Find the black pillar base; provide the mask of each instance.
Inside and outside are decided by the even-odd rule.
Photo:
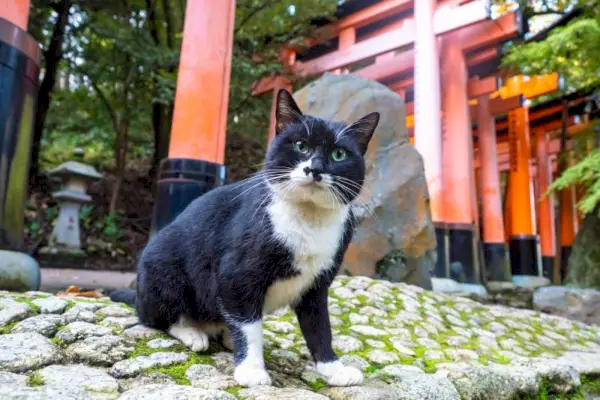
[[[172,221],[194,200],[217,186],[223,186],[226,182],[226,166],[206,161],[191,159],[166,159],[161,162],[157,184],[158,187],[153,216],[151,236]]]
[[[512,278],[509,261],[508,249],[505,243],[484,243],[483,246],[485,265],[488,281],[496,281],[511,282]]]
[[[553,274],[555,257],[553,256],[542,256],[542,269],[543,276],[547,278],[552,281],[553,281]]]
[[[516,275],[539,276],[538,263],[538,254],[537,237],[534,235],[519,235],[511,237],[509,246],[510,250],[510,258],[513,276]]]
[[[478,256],[477,245],[475,239],[474,226],[465,224],[448,224],[448,234],[450,270],[450,277],[455,280],[462,283],[477,284],[482,284]]]
[[[433,272],[433,276],[440,278],[450,278],[448,247],[448,232],[446,224],[442,223],[434,223],[437,245],[437,258],[435,268]]]
[[[561,249],[561,282],[563,282],[563,284],[566,279],[568,274],[568,264],[570,256],[572,251],[572,247],[570,246],[562,246]]]

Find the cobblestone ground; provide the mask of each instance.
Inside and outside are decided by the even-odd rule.
[[[366,378],[362,387],[328,388],[315,371],[293,313],[286,309],[265,318],[265,358],[274,383],[272,387],[240,388],[232,378],[233,367],[231,354],[215,345],[208,353],[194,353],[163,333],[141,326],[132,309],[105,299],[65,299],[38,292],[20,294],[0,292],[0,399],[256,399],[336,400],[349,399],[379,400],[388,399],[532,399],[563,398],[600,399],[600,328],[536,312],[499,306],[486,306],[468,299],[425,291],[416,287],[361,278],[339,277],[331,288],[329,305],[334,333],[334,346],[345,364],[364,370]]]

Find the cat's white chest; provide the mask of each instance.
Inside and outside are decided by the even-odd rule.
[[[277,281],[268,288],[265,300],[264,312],[269,313],[283,306],[292,304],[307,290],[311,287],[317,277],[324,271],[332,267],[335,255],[340,245],[349,211],[347,207],[305,218],[300,218],[297,210],[287,202],[275,201],[268,210],[276,238],[286,246],[294,255],[293,266],[300,274],[289,279]]]

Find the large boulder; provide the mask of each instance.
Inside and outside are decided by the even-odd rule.
[[[582,289],[569,287],[555,286],[550,286],[537,289],[533,295],[533,306],[540,311],[561,316],[593,325],[600,325],[600,291],[592,289]]]
[[[351,75],[326,74],[295,93],[294,97],[302,110],[307,114],[337,121],[352,122],[375,110],[381,114],[381,118],[366,155],[367,177],[361,198],[353,210],[360,219],[355,236],[346,254],[342,270],[350,274],[406,282],[426,288],[431,288],[430,274],[434,267],[436,243],[434,229],[430,215],[429,198],[421,156],[409,142],[405,121],[405,107],[402,98],[382,84]]]

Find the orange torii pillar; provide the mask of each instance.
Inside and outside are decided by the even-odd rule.
[[[16,26],[25,31],[27,30],[28,21],[30,4],[30,0],[2,0],[0,7],[0,18],[5,19]]]
[[[538,215],[538,230],[540,238],[541,247],[542,269],[543,276],[554,282],[559,278],[554,276],[554,265],[556,254],[556,234],[555,223],[554,198],[552,193],[546,194],[552,182],[552,167],[549,158],[549,135],[543,130],[538,130],[535,134],[536,145],[535,146],[536,152],[538,195],[539,210]]]
[[[158,195],[154,209],[153,232],[157,231],[176,217],[191,201],[217,186],[224,184],[226,180],[226,169],[224,163],[225,143],[235,9],[235,0],[195,0],[187,2],[182,48],[179,69],[169,152],[169,157],[161,162],[158,183]]]
[[[509,246],[513,280],[526,276],[541,276],[541,269],[539,265],[538,245],[533,218],[532,183],[530,176],[530,166],[529,162],[531,151],[529,132],[529,115],[527,107],[522,107],[509,112],[508,117],[510,164],[509,176],[510,214],[510,239]]]
[[[442,163],[442,131],[440,118],[441,104],[440,68],[439,63],[438,44],[433,25],[433,17],[437,4],[437,0],[419,0],[414,3],[415,27],[415,58],[414,65],[415,87],[414,101],[415,105],[415,122],[414,145],[422,156],[429,195],[432,220],[436,228],[437,250],[437,260],[434,275],[438,277],[450,278],[450,270],[447,249],[447,230],[443,220]]]
[[[442,46],[443,128],[443,213],[448,231],[448,255],[453,279],[462,283],[479,285],[482,281],[477,245],[473,207],[474,173],[472,134],[467,87],[467,70],[464,54],[459,41],[449,35],[444,41]]]
[[[568,274],[568,263],[576,233],[577,213],[575,205],[575,191],[573,186],[568,186],[560,191],[559,221],[560,231],[560,250],[561,272],[561,281],[564,282]]]
[[[477,110],[477,118],[481,185],[481,191],[483,222],[483,241],[484,259],[489,281],[512,281],[507,247],[505,239],[504,220],[502,206],[502,192],[501,188],[497,153],[495,119],[490,111],[489,96],[478,97]]]

